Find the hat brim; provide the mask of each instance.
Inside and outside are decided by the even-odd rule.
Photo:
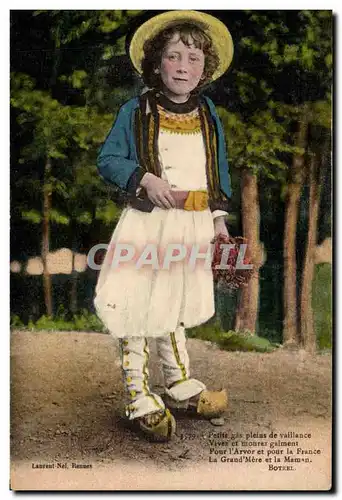
[[[134,34],[131,40],[129,48],[129,54],[133,65],[138,73],[142,74],[142,68],[141,66],[144,55],[143,47],[146,40],[151,39],[158,35],[161,31],[176,23],[188,22],[198,25],[203,31],[209,35],[219,58],[219,64],[211,78],[212,81],[217,79],[225,73],[230,65],[233,57],[234,48],[232,38],[230,33],[226,26],[218,19],[208,14],[197,11],[178,10],[176,11],[169,11],[153,17],[141,25]]]

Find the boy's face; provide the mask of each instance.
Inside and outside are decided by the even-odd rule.
[[[179,97],[185,97],[198,85],[204,70],[205,58],[203,51],[195,47],[193,43],[188,46],[183,43],[178,33],[175,33],[173,37],[168,43],[163,52],[160,69],[161,79],[163,83],[171,93]],[[193,41],[190,37],[189,42]]]

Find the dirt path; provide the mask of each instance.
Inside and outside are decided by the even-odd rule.
[[[289,352],[282,349],[270,354],[224,352],[209,343],[193,339],[188,341],[193,376],[200,379],[212,388],[227,387],[230,403],[223,427],[214,427],[210,422],[186,419],[178,419],[177,436],[173,442],[160,444],[150,443],[136,436],[126,425],[121,416],[123,393],[116,341],[108,335],[83,333],[12,332],[11,337],[11,483],[13,489],[249,489],[257,488],[329,489],[331,402],[331,358],[329,354],[310,356],[302,351]],[[210,441],[215,433],[268,434],[272,432],[311,432],[310,449],[321,449],[321,454],[310,463],[299,464],[295,472],[269,473],[267,464],[213,464],[209,463]],[[162,380],[152,342],[150,372],[156,392],[162,391]],[[65,470],[36,470],[32,466],[43,463],[66,464]],[[72,463],[91,465],[89,469],[72,470]]]

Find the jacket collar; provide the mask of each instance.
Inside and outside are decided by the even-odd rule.
[[[155,99],[156,103],[161,106],[166,110],[177,114],[188,113],[192,111],[197,108],[198,108],[199,104],[199,96],[196,94],[192,94],[186,102],[182,103],[176,103],[171,100],[164,94],[160,92],[157,92],[151,97]]]

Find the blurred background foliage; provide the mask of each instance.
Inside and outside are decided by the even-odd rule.
[[[225,131],[233,188],[229,225],[231,234],[247,236],[260,260],[256,282],[243,292],[216,292],[217,315],[208,324],[188,332],[190,336],[209,338],[216,332],[249,332],[272,342],[329,348],[332,341],[332,304],[331,261],[316,265],[315,248],[331,236],[331,94],[333,62],[332,47],[333,16],[331,11],[248,11],[229,10],[208,12],[222,20],[230,30],[235,44],[234,61],[227,74],[204,90],[217,107]],[[88,268],[82,272],[49,274],[45,265],[43,274],[31,275],[24,271],[30,258],[41,256],[44,264],[49,253],[62,248],[70,248],[73,253],[87,254],[95,244],[108,242],[124,205],[124,195],[117,188],[105,184],[96,172],[97,153],[112,125],[119,108],[125,101],[141,92],[143,84],[133,70],[125,51],[128,41],[137,26],[156,12],[152,11],[38,10],[11,10],[11,261],[20,262],[20,272],[11,272],[11,327],[95,331],[104,331],[102,324],[94,315],[93,296],[98,272]],[[240,308],[249,296],[252,311],[246,315]],[[256,214],[255,223],[249,214]]]

